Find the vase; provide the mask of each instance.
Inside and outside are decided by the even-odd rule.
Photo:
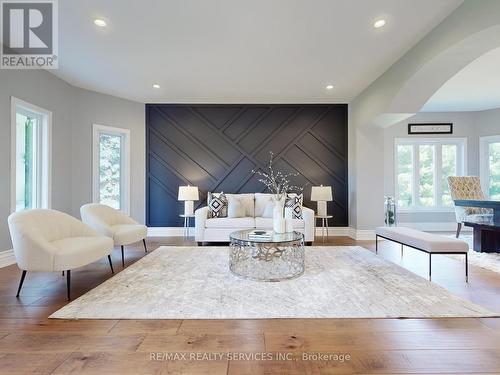
[[[396,216],[396,205],[394,197],[390,196],[386,196],[384,204],[385,208],[385,225],[390,227],[395,226],[397,225]]]
[[[277,196],[274,200],[273,219],[273,229],[275,233],[285,233],[286,231],[286,221],[284,217],[284,206],[285,202],[284,198],[278,199]]]

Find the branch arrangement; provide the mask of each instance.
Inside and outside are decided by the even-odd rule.
[[[293,172],[285,173],[279,171],[275,173],[273,169],[273,161],[274,155],[272,151],[270,151],[270,159],[266,171],[256,170],[252,170],[252,173],[259,175],[261,177],[257,180],[262,183],[267,187],[269,191],[276,195],[276,199],[280,200],[284,197],[286,197],[287,192],[294,191],[300,192],[303,191],[303,187],[299,187],[290,183],[289,177],[296,177],[300,175],[300,173]]]

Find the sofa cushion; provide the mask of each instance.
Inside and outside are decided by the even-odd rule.
[[[210,218],[206,220],[205,225],[206,228],[229,228],[240,229],[255,228],[255,219],[252,217],[246,217],[242,218]]]
[[[266,206],[268,203],[273,201],[273,196],[275,195],[268,193],[256,193],[255,196],[255,216],[258,217],[262,217],[264,213]]]
[[[218,218],[227,217],[227,209],[228,203],[226,195],[222,192],[218,194],[216,193],[208,192],[207,200],[207,204],[209,208],[209,214],[208,212],[209,217],[214,218]]]
[[[228,199],[228,213],[227,217],[230,218],[243,218],[247,216],[246,213],[246,208],[244,204],[244,200],[240,199],[236,196],[229,196]]]
[[[256,217],[255,220],[255,227],[259,229],[272,229],[273,227],[273,219],[271,218]],[[304,227],[304,220],[302,219],[292,219],[292,222],[293,228],[298,229],[303,229]]]
[[[238,199],[242,202],[245,207],[246,214],[245,216],[249,217],[253,217],[255,216],[254,205],[254,195],[253,193],[250,193],[246,194],[225,194],[228,199],[234,198],[233,197]]]

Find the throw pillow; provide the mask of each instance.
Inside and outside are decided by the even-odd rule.
[[[227,213],[228,203],[227,199],[223,191],[219,194],[208,192],[208,198],[207,202],[209,209],[209,218],[218,218],[227,217],[228,211]]]
[[[228,212],[227,217],[232,218],[238,218],[245,217],[246,215],[246,209],[244,204],[241,199],[239,199],[233,196],[232,197],[228,196],[228,206],[227,210]]]
[[[285,205],[286,208],[291,208],[292,212],[292,218],[299,219],[303,219],[302,212],[303,198],[303,194],[287,194]]]

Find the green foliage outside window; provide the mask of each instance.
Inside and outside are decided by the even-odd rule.
[[[489,143],[489,195],[490,199],[496,200],[500,200],[500,142]]]
[[[105,134],[100,134],[99,141],[99,181],[100,203],[110,206],[116,209],[121,209],[121,142],[122,138],[120,136]]]

